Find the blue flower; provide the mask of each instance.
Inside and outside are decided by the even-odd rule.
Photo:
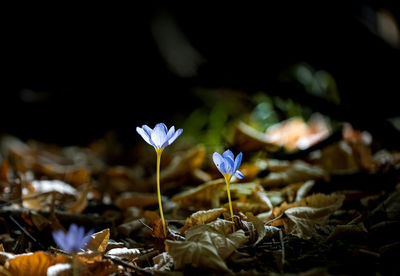
[[[71,224],[67,233],[61,230],[56,231],[52,233],[54,240],[59,247],[64,250],[70,253],[76,253],[86,245],[90,239],[94,231],[92,230],[85,234],[84,227],[79,227],[75,224]]]
[[[243,175],[238,169],[241,163],[242,159],[242,153],[239,153],[235,159],[233,154],[229,149],[222,154],[222,157],[219,153],[215,152],[214,152],[213,156],[213,160],[215,164],[218,169],[224,176],[225,177],[232,177],[234,174],[237,178],[242,179]]]
[[[175,127],[173,125],[169,130],[164,123],[159,123],[152,129],[146,125],[143,125],[142,128],[138,127],[137,126],[136,130],[148,144],[152,145],[156,149],[163,149],[167,146],[171,145],[178,137],[182,133],[183,129],[179,129],[175,131]]]

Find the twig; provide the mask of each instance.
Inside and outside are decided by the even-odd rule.
[[[104,257],[105,258],[109,259],[114,262],[118,264],[123,265],[125,267],[132,269],[136,271],[140,271],[142,273],[146,275],[151,275],[153,274],[149,272],[144,269],[137,266],[135,266],[119,258],[118,258],[105,254]]]
[[[41,243],[28,232],[14,219],[12,215],[9,215],[9,217],[14,224],[16,224],[19,229],[29,238],[35,243],[36,243],[44,250],[45,248]]]
[[[281,269],[281,273],[282,275],[284,271],[285,255],[285,249],[283,239],[283,235],[282,230],[279,230],[279,234],[281,245],[281,255],[282,253],[281,260],[281,265],[282,263]]]

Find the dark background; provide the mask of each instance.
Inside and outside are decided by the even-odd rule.
[[[398,45],[385,41],[378,33],[377,12],[383,9],[388,10],[399,23],[399,12],[391,2],[380,1],[379,5],[368,1],[325,1],[265,3],[260,4],[220,2],[191,4],[175,2],[168,5],[155,1],[127,6],[93,4],[89,6],[48,5],[15,7],[4,10],[6,17],[2,33],[1,65],[2,70],[0,115],[1,121],[0,133],[11,133],[24,139],[33,138],[61,144],[86,143],[112,129],[127,139],[135,137],[135,126],[145,124],[152,124],[163,121],[172,125],[170,118],[175,114],[189,114],[191,110],[202,103],[190,90],[194,87],[224,87],[238,89],[250,94],[260,90],[293,99],[339,119],[349,120],[363,128],[371,128],[373,132],[384,132],[384,137],[393,134],[383,119],[399,115],[398,102],[395,97],[399,90],[399,71],[400,57]],[[339,107],[309,96],[297,84],[283,84],[278,81],[279,73],[298,62],[306,62],[315,68],[329,71],[336,80],[342,102]],[[155,32],[160,34],[172,54],[172,64],[165,55]],[[178,47],[182,37],[192,51],[188,53]],[[169,35],[172,26],[179,31],[180,36]]]

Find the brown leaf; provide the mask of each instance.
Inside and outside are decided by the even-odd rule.
[[[71,205],[66,209],[66,212],[74,213],[77,214],[82,213],[85,208],[86,208],[88,200],[87,199],[88,194],[93,187],[90,183],[87,183],[84,189],[80,194],[79,198]]]
[[[122,192],[114,202],[115,205],[122,210],[124,210],[128,208],[128,207],[135,206],[141,208],[143,208],[151,206],[156,206],[158,203],[157,195],[153,193],[148,193],[128,192],[124,192],[123,194]]]
[[[110,229],[108,228],[105,229],[99,232],[95,233],[91,235],[91,238],[88,243],[85,247],[85,250],[89,250],[97,252],[103,252],[106,250],[108,242],[110,235]]]
[[[198,225],[207,223],[216,220],[222,213],[227,211],[227,209],[223,208],[214,208],[216,209],[212,209],[203,211],[199,211],[195,213],[193,213],[190,217],[186,219],[185,224],[179,232],[183,233],[189,228],[195,225]]]
[[[273,238],[275,235],[279,233],[279,228],[273,226],[269,226],[265,225],[263,221],[258,218],[250,213],[246,213],[247,221],[253,224],[257,235],[257,239],[253,244],[253,246],[257,245],[260,241],[261,242],[264,238],[268,240]]]
[[[315,233],[314,225],[318,224],[322,224],[326,222],[332,213],[341,207],[344,199],[344,195],[335,195],[313,194],[302,201],[289,204],[283,203],[280,207],[275,209],[274,212],[275,218],[284,213],[285,217],[278,220],[272,224],[276,226],[284,224],[286,234],[292,234],[301,238],[311,238]]]
[[[55,256],[48,254],[42,251],[38,251],[32,254],[23,254],[16,256],[12,259],[8,260],[4,267],[14,276],[18,276],[31,275],[33,270],[37,276],[41,275],[46,276],[48,267],[58,263],[67,263],[67,257],[63,255],[59,255]]]
[[[229,271],[224,261],[237,248],[246,243],[248,239],[245,235],[243,229],[232,233],[233,222],[217,219],[216,221],[207,224],[194,226],[186,231],[186,241],[174,241],[166,240],[166,247],[167,251],[174,259],[176,269],[182,269],[185,265],[189,264],[194,267],[223,271]]]
[[[349,235],[360,236],[361,234],[365,234],[368,232],[363,223],[361,222],[357,224],[340,225],[336,225],[334,229],[330,234],[327,239],[327,241],[329,241],[339,236],[344,235]]]
[[[216,208],[220,207],[220,199],[226,196],[225,187],[225,183],[224,179],[220,178],[221,179],[214,180],[203,184],[197,187],[191,189],[178,194],[173,197],[172,200],[179,203],[183,207],[196,207],[200,209],[205,208]]]
[[[270,142],[265,135],[265,134],[255,129],[249,125],[243,122],[240,122],[236,125],[233,140],[233,145],[241,151],[245,152],[259,150],[266,149],[271,152],[278,151],[279,147],[271,143]]]
[[[326,172],[320,168],[316,166],[312,166],[302,161],[296,161],[291,164],[291,166],[284,171],[278,172],[272,172],[265,177],[260,180],[260,184],[265,187],[279,187],[294,183],[303,182],[309,180],[326,179],[328,176]]]

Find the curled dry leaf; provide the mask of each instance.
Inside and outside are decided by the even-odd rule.
[[[169,271],[172,269],[174,262],[173,258],[171,256],[168,252],[162,252],[162,253],[152,258],[154,265],[151,269],[153,271]]]
[[[42,251],[38,251],[32,254],[24,254],[18,255],[11,259],[7,261],[4,267],[11,275],[16,276],[32,275],[32,271],[34,271],[36,275],[41,276],[39,275],[47,276],[47,270],[49,267],[58,263],[67,263],[67,257],[63,255],[58,255],[54,256],[46,253]]]
[[[265,187],[279,187],[294,183],[303,182],[308,180],[312,180],[325,179],[328,177],[327,173],[319,167],[310,165],[302,161],[294,161],[288,169],[284,171],[278,172],[272,172],[265,177],[260,180],[260,184]]]
[[[338,210],[342,205],[344,199],[344,195],[334,195],[314,194],[301,201],[290,204],[284,203],[278,208],[274,210],[273,214],[277,217],[284,213],[286,216],[272,223],[276,226],[283,224],[287,234],[292,234],[301,238],[307,239],[312,237],[315,233],[314,225],[325,223],[334,211]]]
[[[91,235],[91,238],[88,243],[85,247],[84,249],[86,250],[90,250],[96,252],[103,252],[106,250],[108,242],[110,235],[110,229],[108,228],[105,229],[99,232],[95,233]]]
[[[216,208],[214,209],[207,210],[203,211],[200,211],[193,213],[190,217],[186,219],[185,224],[179,232],[183,233],[189,228],[193,226],[207,223],[216,220],[222,213],[227,211],[227,209],[225,208]]]
[[[110,256],[119,258],[124,259],[128,261],[134,261],[141,254],[139,249],[134,249],[136,248],[129,249],[125,247],[123,248],[114,248],[108,251],[107,254],[108,255]]]
[[[236,125],[233,140],[233,145],[241,151],[246,152],[260,150],[265,149],[270,152],[275,152],[280,148],[269,141],[264,133],[259,131],[244,122],[240,122]]]

